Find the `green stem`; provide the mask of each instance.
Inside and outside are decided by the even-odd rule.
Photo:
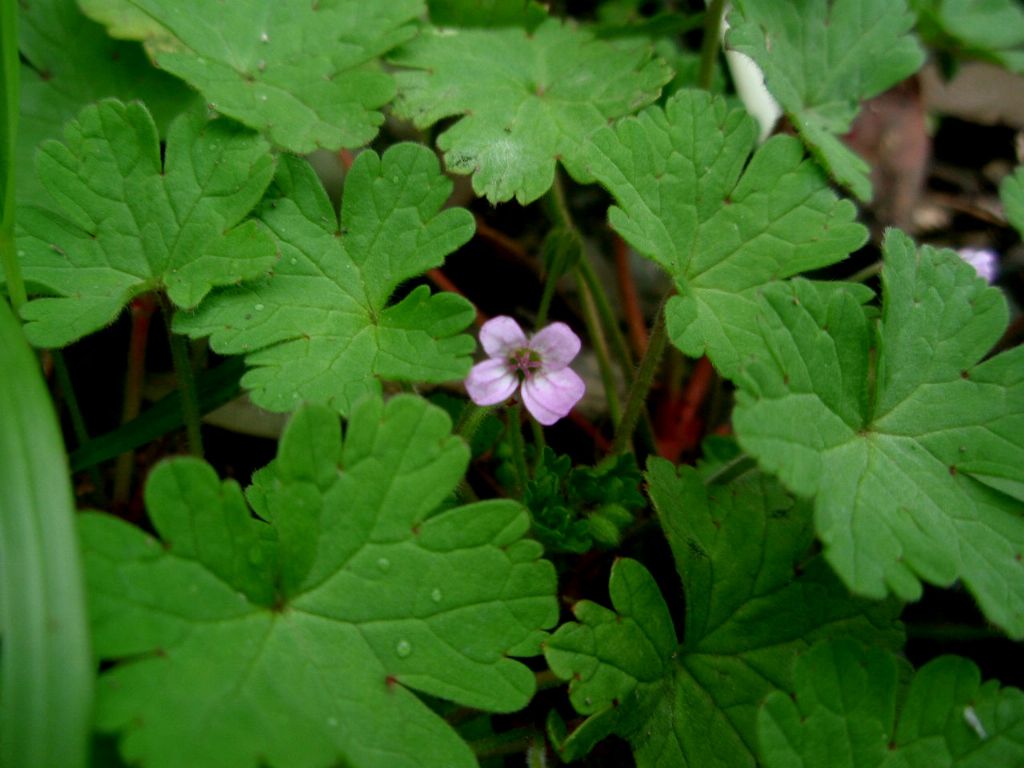
[[[533,435],[535,453],[531,476],[536,477],[539,470],[543,462],[543,455],[546,442],[543,429],[539,423],[533,419],[530,419],[531,430]]]
[[[528,745],[526,752],[526,768],[546,768],[548,765],[546,742],[539,736]]]
[[[507,427],[507,434],[512,452],[512,458],[518,486],[517,494],[520,498],[524,495],[529,477],[527,467],[525,455],[525,448],[521,428],[521,406],[517,404],[506,409]]]
[[[723,16],[724,0],[710,0],[705,14],[700,66],[697,85],[704,90],[709,90],[712,83],[720,42],[722,20]]]
[[[609,345],[603,329],[611,336],[624,375],[629,375],[633,364],[628,347],[619,327],[606,294],[582,248],[577,261],[576,272],[585,323],[596,355],[612,421],[619,422],[621,410],[609,353]],[[556,174],[551,188],[546,196],[547,207],[554,224],[579,234],[569,210],[561,177]]]
[[[656,372],[666,344],[667,334],[664,315],[665,311],[665,302],[663,301],[657,311],[655,323],[650,335],[647,348],[635,375],[628,395],[624,413],[616,429],[611,451],[614,454],[626,451],[646,402]]]
[[[537,730],[533,727],[527,726],[483,738],[472,742],[470,746],[479,761],[501,756],[526,752],[539,737]]]
[[[921,624],[908,623],[905,625],[908,638],[928,640],[939,640],[949,642],[955,642],[996,639],[1005,639],[1005,635],[1001,632],[991,628],[966,625],[937,623]]]
[[[469,400],[463,409],[458,421],[455,426],[453,432],[464,439],[467,443],[471,443],[476,433],[486,416],[490,414],[493,409],[492,407],[481,407]]]
[[[541,299],[537,311],[536,326],[540,328],[546,325],[551,303],[554,295],[558,279],[565,273],[568,256],[567,249],[559,248],[546,276]]]
[[[584,280],[579,278],[578,283],[584,320],[596,356],[611,419],[616,424],[619,420],[621,412],[621,407],[615,383],[607,342],[600,321],[592,293]]]
[[[79,448],[87,443],[90,439],[83,415],[70,376],[64,357],[61,350],[55,349],[50,352],[59,388],[67,407],[76,441]],[[103,486],[103,479],[96,465],[89,466],[89,474],[96,490],[96,495],[105,507],[106,501]]]
[[[201,430],[201,417],[194,375],[189,355],[188,342],[184,336],[173,333],[172,328],[174,309],[166,295],[160,293],[159,298],[166,325],[173,362],[182,399],[182,410],[185,423],[190,453],[198,457],[203,457]]]
[[[879,260],[863,268],[847,279],[847,282],[863,283],[879,274],[884,266],[883,260]]]
[[[0,0],[0,57],[2,57],[3,95],[0,101],[0,167],[4,176],[0,181],[0,262],[6,282],[7,290],[16,316],[27,299],[27,295],[18,261],[14,231],[15,207],[15,169],[14,164],[19,106],[19,62],[17,24],[18,4],[12,0]]]
[[[544,199],[549,216],[556,226],[560,226],[568,230],[576,230],[574,223],[569,210],[560,174],[556,171],[551,188],[546,194]]]
[[[727,483],[744,474],[755,467],[756,463],[753,458],[745,454],[741,453],[735,457],[722,465],[708,475],[704,480],[706,485],[710,485],[718,483]]]
[[[535,673],[536,688],[537,692],[565,685],[566,681],[559,677],[551,670],[547,669]]]
[[[592,293],[599,314],[611,340],[613,350],[624,375],[628,376],[632,371],[635,363],[626,338],[622,332],[606,292],[593,267],[587,258],[581,258],[578,267],[580,275]]]

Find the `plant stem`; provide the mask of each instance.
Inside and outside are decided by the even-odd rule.
[[[580,276],[577,270],[578,285],[585,324],[592,343],[608,405],[609,414],[613,422],[618,423],[621,412],[621,407],[616,386],[606,339],[601,325],[593,295],[585,281]]]
[[[616,276],[630,340],[635,354],[638,358],[642,357],[647,345],[647,330],[631,269],[629,254],[629,250],[623,238],[616,233],[614,237],[614,255],[616,267]]]
[[[12,0],[0,1],[0,62],[3,78],[3,95],[0,101],[0,167],[4,176],[0,181],[0,262],[6,282],[7,289],[16,317],[27,298],[26,291],[18,262],[14,232],[15,202],[15,171],[14,164],[19,106],[19,63],[17,24],[18,4]]]
[[[517,480],[517,494],[521,499],[525,492],[529,477],[525,455],[525,448],[521,428],[521,406],[517,403],[506,410],[507,435],[512,452],[512,459]]]
[[[626,451],[644,407],[657,369],[666,344],[667,334],[664,312],[666,302],[662,301],[658,309],[654,326],[649,337],[647,349],[634,378],[628,395],[624,413],[617,426],[611,452],[614,454]]]
[[[547,747],[546,742],[538,736],[536,739],[531,740],[531,742],[528,746],[526,752],[526,768],[545,768],[548,766],[547,755]]]
[[[122,406],[121,425],[127,424],[139,415],[141,407],[145,368],[145,360],[150,322],[156,304],[150,296],[139,296],[129,304],[132,321]],[[134,465],[134,451],[126,451],[118,456],[115,470],[113,495],[115,505],[121,507],[127,504],[130,496],[131,484]]]
[[[538,731],[533,727],[527,726],[500,733],[473,741],[470,746],[478,760],[482,761],[490,758],[526,752],[539,737]]]
[[[535,453],[531,476],[536,477],[537,473],[543,462],[543,455],[546,442],[543,429],[539,423],[532,419],[530,419],[531,430],[533,435]]]
[[[548,689],[565,685],[566,681],[560,678],[551,670],[547,669],[535,673],[536,687],[537,691],[547,690]]]
[[[50,352],[59,389],[67,407],[78,448],[87,443],[90,439],[83,415],[76,395],[64,357],[61,350],[55,349]],[[96,490],[96,495],[100,500],[103,506],[107,506],[103,485],[103,479],[96,465],[94,465],[89,467],[89,474]]]
[[[704,90],[709,90],[713,80],[713,76],[719,49],[724,5],[724,0],[710,0],[705,14],[700,66],[697,85]]]
[[[559,247],[556,252],[554,259],[546,275],[541,298],[537,311],[536,324],[538,328],[546,326],[551,303],[557,286],[557,281],[565,274],[569,253],[565,247]]]
[[[860,270],[845,280],[851,282],[862,283],[877,275],[882,271],[884,264],[882,260],[878,260]]]
[[[159,299],[166,326],[174,366],[182,399],[182,410],[185,423],[190,454],[201,458],[203,454],[201,431],[201,418],[194,376],[189,355],[188,343],[185,337],[172,332],[172,326],[174,309],[166,295],[159,293]]]
[[[753,458],[744,453],[740,453],[735,457],[719,467],[704,478],[704,483],[709,486],[713,484],[719,483],[723,484],[731,481],[751,470],[756,468],[756,463]]]
[[[938,640],[950,642],[959,642],[980,640],[1005,639],[1005,635],[998,630],[991,628],[957,624],[929,623],[920,624],[906,623],[906,631],[908,638],[927,640]]]
[[[607,296],[582,247],[576,265],[576,276],[580,294],[584,318],[597,360],[612,422],[618,422],[621,410],[609,353],[609,347],[605,331],[611,336],[615,352],[624,375],[629,375],[633,366],[632,358]],[[548,212],[555,224],[579,235],[569,210],[560,176],[556,174],[553,184],[546,197]],[[545,295],[549,291],[546,284]]]
[[[493,409],[492,407],[481,407],[470,401],[464,407],[454,428],[453,433],[463,438],[467,443],[471,443],[477,431],[485,418],[490,414]]]
[[[635,362],[625,337],[622,332],[607,295],[593,267],[587,259],[581,258],[578,267],[579,273],[591,292],[598,312],[611,340],[612,348],[617,358],[618,363],[624,374],[628,375],[633,369]]]

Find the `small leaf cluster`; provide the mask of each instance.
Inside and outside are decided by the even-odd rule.
[[[642,477],[632,453],[608,457],[595,467],[573,466],[570,457],[557,454],[545,445],[539,465],[524,492],[523,501],[529,510],[533,523],[533,532],[549,552],[584,553],[596,545],[603,548],[612,548],[620,544],[624,530],[634,522],[634,513],[646,506],[646,500],[640,492]]]

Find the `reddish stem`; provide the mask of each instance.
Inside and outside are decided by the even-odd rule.
[[[658,437],[659,455],[677,463],[683,455],[691,452],[697,447],[703,434],[704,425],[701,408],[714,380],[714,369],[707,357],[701,357],[695,365],[681,397],[671,399],[664,405],[665,417],[659,420],[659,424],[669,424],[668,433]]]
[[[426,276],[436,287],[442,290],[457,294],[465,298],[465,294],[438,268],[427,270]],[[474,322],[477,327],[479,327],[490,318],[484,313],[474,304],[476,315]]]
[[[619,291],[630,340],[638,359],[642,358],[647,348],[648,338],[646,325],[630,267],[629,250],[624,240],[616,234],[613,238],[613,245]]]
[[[145,360],[150,322],[157,305],[156,299],[150,293],[133,299],[130,304],[131,326],[121,422],[125,424],[137,417],[141,408],[143,382],[145,370]],[[114,505],[121,507],[127,505],[130,494],[134,460],[134,452],[129,451],[119,456],[117,461],[114,482]]]

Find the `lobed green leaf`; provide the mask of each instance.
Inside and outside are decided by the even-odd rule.
[[[423,129],[451,116],[460,118],[437,138],[450,172],[473,175],[473,190],[494,203],[515,199],[523,205],[540,198],[552,185],[558,160],[577,181],[590,181],[583,155],[583,139],[606,122],[632,113],[655,100],[672,73],[653,53],[649,44],[636,40],[614,43],[597,40],[591,34],[556,20],[548,20],[531,33],[518,29],[425,29],[420,36],[394,53],[389,59],[406,70],[397,72],[399,94],[394,111]]]
[[[874,96],[916,72],[924,62],[924,52],[910,32],[916,19],[904,0],[798,0],[781,4],[772,0],[737,0],[735,12],[730,17],[729,46],[751,57],[764,71],[766,85],[815,157],[837,182],[851,191],[860,199],[868,202],[872,196],[868,165],[838,138],[849,131],[861,100]]]
[[[333,150],[367,144],[376,134],[384,116],[378,111],[396,95],[393,78],[380,67],[378,58],[416,33],[412,22],[424,12],[423,0],[392,0],[368,3],[361,0],[326,0],[299,4],[265,0],[235,0],[226,4],[185,4],[172,0],[130,0],[172,34],[151,37],[147,46],[159,66],[200,90],[212,108],[266,134],[276,144],[299,154],[321,147]]]
[[[685,90],[670,98],[664,108],[653,108],[593,134],[585,152],[589,170],[616,200],[608,215],[612,225],[639,253],[658,262],[674,279],[679,292],[665,307],[670,340],[688,356],[707,354],[723,376],[734,377],[744,363],[761,352],[757,320],[757,294],[764,286],[793,275],[840,261],[866,241],[866,230],[854,220],[857,212],[850,202],[837,199],[819,170],[804,155],[800,142],[790,137],[775,137],[754,153],[758,128],[741,109],[730,109],[725,100],[699,91]]]
[[[911,4],[918,15],[918,30],[930,46],[946,50],[955,55],[989,61],[1018,73],[1024,73],[1024,10],[1018,0],[912,0]]]
[[[363,395],[380,391],[379,379],[430,382],[462,379],[470,368],[474,339],[460,333],[474,320],[474,309],[468,301],[452,293],[431,294],[426,286],[418,286],[396,304],[388,303],[397,286],[442,263],[445,256],[473,237],[474,220],[467,210],[456,208],[441,210],[451,191],[451,183],[441,174],[435,155],[424,146],[403,143],[389,148],[382,157],[369,150],[360,154],[346,177],[340,221],[309,163],[294,157],[283,156],[275,184],[260,217],[277,239],[281,257],[273,273],[265,279],[217,291],[192,314],[178,314],[173,329],[195,336],[210,336],[211,347],[222,354],[245,354],[250,370],[241,380],[257,404],[274,411],[292,410],[302,401],[327,403],[346,414]]]
[[[170,121],[195,101],[194,94],[172,77],[150,66],[140,45],[109,39],[102,28],[83,17],[74,0],[34,0],[20,5],[19,49],[24,59],[21,69],[19,126],[15,164],[19,205],[49,203],[49,197],[34,170],[35,151],[44,140],[60,138],[65,124],[74,118],[85,105],[103,98],[114,97],[124,100],[143,100],[152,113],[163,136]]]
[[[65,143],[50,141],[42,146],[37,161],[39,176],[56,205],[57,210],[26,206],[20,213],[18,246],[22,252],[24,276],[57,296],[32,300],[22,310],[29,339],[38,346],[63,346],[110,323],[133,296],[162,289],[177,307],[193,307],[216,285],[230,284],[266,273],[277,259],[275,245],[266,230],[254,220],[240,223],[258,201],[273,175],[274,163],[267,144],[256,135],[226,120],[211,121],[197,111],[181,116],[171,126],[164,160],[154,121],[142,103],[127,104],[111,99],[86,107],[65,130]]]
[[[896,766],[943,766],[954,768],[1020,765],[1024,759],[1024,693],[1014,687],[1001,689],[996,681],[981,684],[976,665],[957,656],[942,656],[917,671],[906,686],[905,663],[880,648],[864,648],[848,637],[819,643],[797,661],[795,697],[780,691],[768,696],[757,715],[760,750],[765,768],[810,768],[817,765],[839,768],[892,768]]]
[[[974,593],[987,617],[1016,637],[1024,636],[1024,519],[1024,349],[1017,348],[980,362],[1007,325],[1005,299],[952,251],[918,250],[906,235],[891,229],[885,241],[883,313],[877,334],[855,298],[842,293],[824,294],[805,282],[765,289],[760,324],[766,355],[741,378],[734,423],[741,445],[799,495],[815,497],[815,525],[830,564],[854,592],[878,599],[891,592],[907,601],[920,597],[922,580],[945,586],[959,578]]]
[[[477,764],[468,746],[412,690],[482,710],[504,712],[523,708],[535,689],[534,673],[509,656],[535,654],[542,629],[556,622],[555,575],[537,543],[523,538],[530,522],[524,509],[513,501],[490,501],[436,513],[467,468],[468,452],[442,411],[413,396],[399,396],[386,403],[370,398],[354,410],[342,441],[335,413],[323,407],[306,407],[294,417],[281,440],[277,459],[261,473],[252,495],[264,519],[251,516],[234,481],[219,482],[209,467],[193,459],[171,460],[154,470],[145,496],[159,541],[114,518],[90,514],[81,521],[97,654],[121,662],[101,675],[97,723],[102,730],[119,732],[124,758],[151,766],[310,768],[340,763],[353,768],[469,768]]]
[[[793,501],[776,481],[758,473],[749,473],[725,486],[705,485],[697,470],[654,459],[647,472],[649,488],[685,587],[685,642],[678,643],[670,614],[652,577],[641,564],[624,558],[614,565],[609,586],[614,611],[584,600],[572,608],[579,622],[564,625],[545,643],[545,656],[554,673],[570,681],[570,697],[576,710],[589,718],[561,744],[561,754],[568,760],[582,755],[599,739],[614,732],[630,740],[638,766],[755,765],[757,706],[772,689],[792,690],[793,665],[799,653],[820,638],[846,636],[897,647],[903,636],[894,619],[899,607],[893,603],[874,604],[851,598],[820,558],[808,557],[813,534],[808,506]]]

